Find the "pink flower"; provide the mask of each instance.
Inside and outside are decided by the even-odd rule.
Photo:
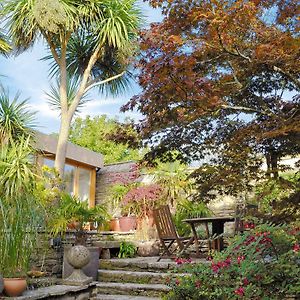
[[[195,281],[195,286],[196,288],[200,288],[201,284],[202,283],[198,280]]]
[[[243,281],[243,285],[246,286],[249,284],[249,280],[246,278],[244,278]]]
[[[237,259],[238,264],[242,263],[240,262],[243,261],[245,258],[245,256],[238,256]]]
[[[217,273],[218,272],[220,267],[219,266],[219,265],[214,263],[213,261],[211,267],[214,273]]]
[[[237,295],[242,296],[244,296],[244,288],[242,287],[238,287],[240,288],[236,289],[234,293]]]
[[[300,249],[300,245],[299,244],[295,244],[293,247],[293,250],[295,253],[299,251]]]
[[[178,278],[175,280],[175,284],[178,285],[180,284],[180,280]]]

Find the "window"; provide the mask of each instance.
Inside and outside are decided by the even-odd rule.
[[[82,167],[74,163],[69,162],[65,164],[64,172],[65,188],[66,192],[70,193],[70,194],[79,196],[81,200],[88,200],[90,205],[93,206],[95,201],[95,186],[96,174],[95,169],[86,167]],[[54,167],[54,159],[43,157],[43,162],[42,164],[52,168]]]
[[[73,195],[74,193],[75,195],[75,173],[76,167],[68,164],[65,164],[64,173],[65,188],[66,192],[67,192]]]
[[[90,191],[90,183],[91,183],[90,179],[91,173],[89,170],[85,169],[79,167],[78,170],[79,175],[78,176],[78,195],[82,200],[89,199]]]

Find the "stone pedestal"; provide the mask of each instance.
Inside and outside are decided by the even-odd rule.
[[[78,245],[71,248],[66,255],[67,255],[67,260],[70,265],[74,268],[73,273],[68,277],[64,279],[62,283],[66,285],[85,285],[91,283],[93,280],[93,278],[87,276],[83,273],[82,268],[88,264],[90,260],[90,254],[89,250],[85,247],[81,245]]]

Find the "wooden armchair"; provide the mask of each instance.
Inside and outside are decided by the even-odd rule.
[[[160,261],[161,258],[172,258],[172,256],[177,250],[180,254],[187,249],[193,242],[193,238],[179,237],[172,219],[171,213],[169,208],[170,207],[166,205],[154,210],[154,219],[156,226],[161,245],[163,249],[163,253],[160,256],[157,261]],[[175,243],[176,247],[171,250],[171,246]]]

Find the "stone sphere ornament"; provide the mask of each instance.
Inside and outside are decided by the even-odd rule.
[[[91,257],[90,254],[89,250],[84,246],[80,245],[79,245],[72,247],[69,251],[67,255],[67,259],[70,265],[74,267],[76,269],[80,269],[87,265],[89,262]]]
[[[88,284],[93,281],[93,278],[87,276],[83,273],[82,268],[87,265],[90,261],[91,257],[90,252],[85,246],[79,245],[75,245],[77,246],[74,246],[69,250],[67,254],[67,258],[68,262],[74,269],[73,273],[67,278],[63,280],[63,284],[70,285],[84,285]]]

